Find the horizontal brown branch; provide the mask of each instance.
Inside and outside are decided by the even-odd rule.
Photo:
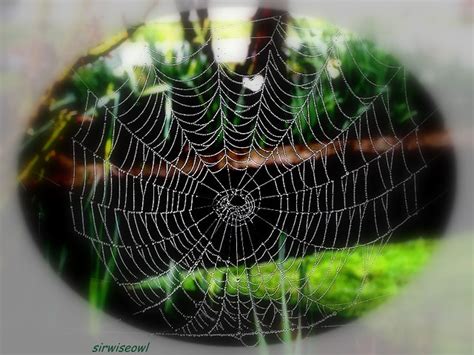
[[[122,171],[111,163],[110,169],[104,169],[104,164],[99,164],[76,162],[75,170],[72,158],[64,154],[59,154],[50,160],[49,167],[45,170],[48,180],[62,186],[71,187],[73,180],[73,171],[75,175],[74,184],[79,186],[83,184],[85,178],[87,184],[91,184],[95,181],[103,179],[105,170],[116,176],[127,174],[135,176],[147,177],[151,175],[165,178],[175,176],[180,173],[191,175],[196,175],[203,169],[220,170],[226,166],[232,170],[257,169],[263,166],[276,166],[291,167],[311,159],[317,160],[345,155],[346,157],[356,154],[360,154],[369,158],[392,151],[396,153],[430,149],[435,150],[451,149],[453,145],[450,134],[446,131],[418,134],[413,133],[403,139],[392,137],[365,138],[360,140],[352,139],[345,142],[340,138],[327,143],[316,143],[279,146],[275,149],[253,149],[239,152],[227,151],[209,157],[199,156],[185,156],[168,163],[149,165],[139,165]],[[27,185],[35,184],[39,182],[31,178],[23,181]]]

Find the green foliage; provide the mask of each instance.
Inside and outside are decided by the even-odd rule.
[[[220,294],[225,286],[226,295],[234,295],[238,293],[243,297],[252,297],[256,301],[265,299],[281,303],[283,298],[289,308],[298,305],[303,309],[308,309],[316,314],[322,310],[329,312],[336,312],[339,316],[350,318],[363,315],[397,293],[428,261],[435,246],[434,240],[416,239],[409,241],[384,245],[358,246],[348,250],[322,252],[301,258],[290,258],[283,262],[277,261],[253,265],[247,271],[244,267],[200,269],[189,274],[184,271],[175,279],[182,280],[180,288],[191,296],[206,292],[212,297]],[[134,285],[138,289],[169,290],[169,276],[151,278]],[[226,273],[227,283],[223,282]]]
[[[389,119],[379,120],[383,131],[390,131],[393,124],[395,131],[421,113],[417,108],[410,108],[408,103],[414,101],[418,90],[412,79],[408,77],[395,58],[372,43],[321,21],[313,21],[294,19],[288,30],[288,35],[298,39],[299,46],[287,51],[288,78],[295,84],[290,94],[292,98],[288,109],[293,113],[294,123],[291,128],[296,143],[325,140],[347,127],[360,117],[371,111],[374,98],[379,97],[378,115],[388,115]],[[220,102],[221,95],[212,96],[216,89],[216,69],[207,50],[202,50],[203,42],[189,43],[183,41],[183,32],[177,24],[150,24],[140,27],[129,41],[133,43],[147,43],[151,56],[152,66],[141,64],[125,70],[116,70],[122,64],[116,51],[76,70],[67,80],[64,95],[54,98],[49,111],[65,106],[83,113],[89,90],[105,105],[112,99],[111,95],[117,90],[120,97],[128,97],[130,89],[145,106],[148,95],[166,95],[166,103],[168,110],[163,139],[167,138],[172,117],[169,108],[175,92],[194,96],[191,105],[201,105],[207,108],[204,116],[208,123],[204,129],[209,133],[215,133],[216,144],[223,144],[226,118],[237,124],[242,123],[238,115],[242,110],[241,106],[244,102],[242,94],[237,97],[236,115]],[[265,136],[257,139],[257,147],[265,147]],[[233,64],[220,66],[229,76]],[[173,46],[162,46],[170,41],[175,41]],[[325,133],[317,133],[316,126]]]
[[[324,23],[309,23],[304,20],[295,20],[296,25],[295,36],[301,43],[298,48],[289,51],[288,61],[289,73],[297,86],[291,103],[295,121],[292,131],[298,143],[318,139],[312,130],[318,123],[327,136],[337,134],[339,130],[344,129],[366,114],[371,114],[374,107],[376,107],[378,117],[387,117],[380,120],[381,130],[386,132],[391,130],[390,124],[394,126],[395,131],[416,115],[416,111],[410,109],[409,104],[417,101],[413,98],[419,89],[411,77],[408,77],[400,64],[393,56],[371,42]],[[304,76],[293,75],[292,72],[305,74]],[[315,34],[311,25],[318,28]],[[406,79],[411,80],[407,85]]]
[[[110,91],[110,87],[118,88],[123,83],[124,79],[115,75],[112,69],[105,60],[100,59],[92,64],[81,67],[71,76],[71,91],[76,97],[79,104],[78,108],[83,110],[87,102],[88,92],[92,92],[96,97],[100,98],[107,95]]]

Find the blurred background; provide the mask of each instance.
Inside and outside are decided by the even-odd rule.
[[[2,49],[1,74],[1,135],[0,156],[2,160],[0,202],[2,227],[1,250],[1,346],[4,353],[88,353],[95,343],[137,343],[151,341],[151,351],[162,354],[221,353],[223,348],[181,342],[177,340],[148,335],[104,315],[100,328],[92,332],[90,328],[86,302],[78,297],[52,273],[32,243],[17,200],[17,162],[19,143],[46,89],[84,52],[116,33],[135,24],[154,19],[179,19],[179,11],[208,5],[210,20],[249,19],[261,3],[247,2],[233,2],[167,1],[4,1],[1,5],[2,20],[1,31]],[[456,151],[458,192],[447,233],[433,259],[417,280],[409,285],[404,293],[368,316],[340,329],[307,339],[297,346],[300,353],[470,353],[472,349],[472,215],[473,193],[472,184],[473,122],[472,118],[473,78],[473,4],[468,1],[340,1],[322,2],[286,1],[264,3],[265,6],[287,8],[291,13],[319,17],[362,35],[367,35],[396,54],[430,91],[441,110],[452,133]],[[225,352],[253,353],[259,350],[252,348],[231,348]],[[285,352],[282,346],[272,344],[272,352]]]

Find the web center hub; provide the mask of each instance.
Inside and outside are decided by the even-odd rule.
[[[253,217],[255,209],[255,201],[251,194],[244,190],[234,189],[230,189],[219,193],[214,199],[213,204],[214,210],[221,220],[228,224],[235,226],[241,226]]]

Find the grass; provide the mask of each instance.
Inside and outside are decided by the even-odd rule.
[[[349,250],[327,251],[300,258],[290,258],[282,263],[278,261],[257,264],[247,270],[243,267],[235,268],[213,268],[205,270],[199,269],[189,274],[185,271],[175,276],[181,283],[182,290],[192,297],[207,291],[210,296],[217,295],[224,286],[224,274],[227,273],[227,281],[225,287],[226,294],[233,295],[239,293],[241,297],[252,297],[255,301],[268,300],[282,303],[283,308],[299,306],[316,314],[322,310],[326,312],[336,312],[340,316],[346,318],[358,317],[373,309],[398,292],[426,263],[431,255],[436,244],[434,240],[419,239],[385,245],[359,246]],[[159,290],[169,292],[170,282],[169,275],[161,277],[152,277],[133,286],[134,288]],[[172,282],[176,286],[176,279]]]

